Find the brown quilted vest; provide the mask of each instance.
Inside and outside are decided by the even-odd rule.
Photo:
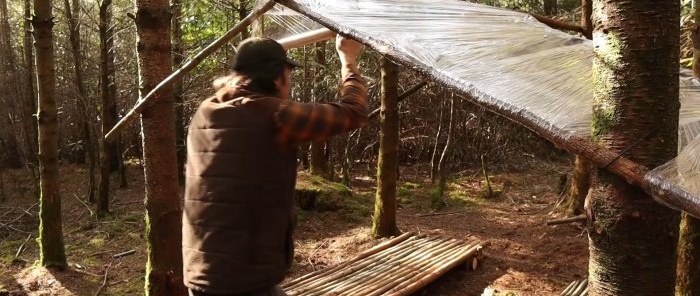
[[[230,90],[227,94],[205,100],[194,115],[189,128],[187,149],[188,153],[185,199],[183,215],[183,263],[185,285],[192,290],[218,294],[246,293],[274,285],[282,281],[290,265],[293,254],[292,230],[293,226],[292,200],[296,177],[296,151],[282,152],[275,143],[275,130],[273,116],[282,99],[260,96],[244,91]]]

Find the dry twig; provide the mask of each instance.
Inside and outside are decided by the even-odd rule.
[[[23,251],[26,244],[29,240],[31,238],[32,234],[30,233],[25,240],[19,247],[14,257],[14,258],[18,258],[22,251]]]
[[[99,295],[106,285],[107,283],[108,273],[111,266],[112,266],[113,261],[112,259],[109,264],[105,270],[102,284],[99,288],[94,295],[96,296]]]

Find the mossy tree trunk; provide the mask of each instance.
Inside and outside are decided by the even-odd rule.
[[[380,61],[381,69],[381,120],[380,143],[378,161],[377,184],[377,190],[375,198],[375,207],[372,230],[372,235],[376,237],[387,237],[396,235],[400,232],[396,224],[396,193],[399,139],[398,102],[398,66],[387,58],[383,56]]]
[[[53,38],[52,29],[54,23],[51,0],[36,0],[34,4],[34,15],[32,21],[35,40],[38,95],[38,126],[39,148],[40,178],[40,223],[39,228],[40,262],[41,266],[54,267],[63,269],[67,266],[63,239],[62,226],[61,204],[58,168],[58,131],[57,108],[55,97],[55,81],[53,55]]]
[[[676,295],[685,295],[689,296],[700,295],[700,220],[691,216],[686,213],[682,213],[679,232],[677,270]],[[693,0],[693,5],[695,26],[691,35],[694,49],[693,56],[693,73],[696,78],[700,78],[700,11],[697,6],[697,0]]]
[[[99,7],[99,26],[100,48],[100,74],[101,118],[101,127],[102,139],[107,134],[116,123],[116,94],[114,56],[112,21],[112,0],[102,0]],[[116,155],[119,146],[102,140],[100,147],[100,174],[98,190],[98,203],[97,212],[98,216],[103,216],[109,214],[109,201],[110,175],[112,171],[112,160]]]
[[[187,294],[182,279],[181,238],[181,216],[180,197],[178,182],[174,109],[172,89],[167,87],[155,95],[154,103],[143,111],[141,120],[142,126],[145,185],[147,256],[145,295],[167,295],[178,296]],[[168,0],[137,0],[136,22],[138,38],[137,45],[139,74],[140,96],[151,90],[171,73],[171,12]]]
[[[676,0],[653,1],[649,0],[597,0],[593,2],[595,56],[593,64],[594,98],[592,135],[601,144],[646,167],[655,167],[676,156],[679,103],[678,96],[679,41],[679,27],[680,3]],[[589,295],[670,295],[674,294],[676,263],[676,248],[679,213],[656,202],[639,188],[632,186],[623,179],[599,168],[594,178],[588,210],[590,254],[589,271]]]

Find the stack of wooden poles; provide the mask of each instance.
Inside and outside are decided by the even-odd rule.
[[[490,243],[466,242],[452,238],[420,235],[413,233],[406,233],[363,252],[350,260],[334,266],[314,272],[288,282],[282,287],[289,296],[303,295],[307,296],[321,295],[409,295],[419,290],[445,273],[455,267],[466,262],[469,269],[475,269],[481,256],[481,249]]]
[[[588,295],[588,284],[587,279],[585,279],[578,281],[578,280],[571,283],[560,295],[563,296],[584,296]]]

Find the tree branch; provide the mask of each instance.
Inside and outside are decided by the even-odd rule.
[[[427,81],[423,81],[419,83],[410,88],[398,96],[397,100],[397,104],[398,103],[402,101],[419,90],[423,87],[427,85],[428,83]],[[377,108],[371,112],[367,118],[371,119],[375,117],[379,114],[381,108]]]
[[[544,16],[533,13],[529,14],[542,23],[554,29],[569,31],[573,31],[581,33],[581,34],[586,35],[586,30],[581,26],[568,23],[557,20]]]

